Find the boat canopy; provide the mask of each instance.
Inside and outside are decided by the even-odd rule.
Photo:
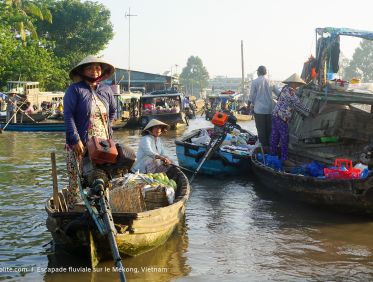
[[[330,27],[327,27],[323,28],[317,28],[316,30],[317,34],[321,36],[325,33],[328,33],[333,36],[337,36],[340,35],[357,37],[369,40],[373,40],[373,32],[354,29],[348,28],[338,28]]]
[[[317,78],[318,82],[322,85],[326,85],[326,78],[332,76],[333,73],[337,73],[339,70],[340,42],[340,36],[351,36],[361,38],[368,40],[373,40],[373,32],[367,31],[358,30],[347,28],[343,28],[326,27],[322,28],[316,28],[316,57],[315,62],[307,62],[311,65],[313,64],[317,74]],[[302,72],[302,78],[308,82],[311,80],[310,75],[310,71],[304,70]]]

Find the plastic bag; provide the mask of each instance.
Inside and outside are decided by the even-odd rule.
[[[209,144],[211,140],[211,139],[208,133],[205,129],[201,129],[200,135],[198,137],[192,138],[191,139],[192,143],[198,145],[202,145]]]

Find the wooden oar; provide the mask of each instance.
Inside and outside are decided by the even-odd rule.
[[[193,173],[196,171],[191,170],[181,166],[171,163],[170,166],[173,166],[182,170],[188,171],[189,172]]]
[[[5,129],[17,113],[20,109],[21,106],[22,108],[22,105],[27,101],[25,100],[21,105],[10,118],[6,124],[3,128],[0,128],[0,132],[1,134],[4,129],[5,131]]]
[[[35,123],[37,122],[31,117],[31,116],[21,109],[19,107],[19,110],[29,118]]]
[[[51,152],[51,157],[52,171],[53,189],[53,201],[55,210],[58,211],[60,210],[60,206],[58,194],[58,189],[57,176],[56,163],[55,152]]]
[[[205,161],[207,161],[216,150],[217,149],[218,149],[224,140],[226,136],[226,133],[219,135],[218,137],[210,142],[210,146],[209,147],[206,151],[202,159],[197,168],[193,173],[193,174],[190,179],[189,182],[192,183],[195,177],[201,168]]]

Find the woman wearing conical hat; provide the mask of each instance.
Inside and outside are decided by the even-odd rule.
[[[272,115],[272,129],[270,147],[270,151],[271,155],[276,155],[279,142],[281,143],[281,159],[283,162],[284,166],[290,166],[291,164],[288,160],[288,148],[289,136],[288,123],[292,115],[293,110],[310,113],[310,109],[309,109],[302,104],[300,100],[297,96],[295,90],[299,87],[306,84],[297,74],[294,74],[284,81],[285,85],[282,89],[279,95],[277,103],[273,110]]]
[[[155,119],[151,119],[148,123],[143,130],[142,134],[143,136],[140,141],[135,164],[132,169],[134,172],[139,171],[142,173],[156,173],[163,172],[167,171],[168,167],[166,167],[172,163],[165,155],[165,150],[160,135],[166,132],[169,127],[167,124]]]
[[[72,69],[69,74],[70,78],[75,82],[70,85],[66,91],[63,102],[64,108],[64,117],[66,132],[67,168],[69,176],[69,182],[68,205],[70,209],[73,209],[75,203],[81,201],[77,178],[77,172],[74,164],[75,155],[79,161],[85,146],[90,137],[95,136],[107,139],[111,137],[112,133],[111,124],[115,116],[116,106],[112,90],[109,86],[101,83],[100,82],[110,77],[114,71],[114,67],[110,64],[99,58],[92,56],[88,56]]]

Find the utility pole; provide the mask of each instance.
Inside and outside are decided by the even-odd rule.
[[[128,13],[128,15],[126,11],[125,15],[125,19],[127,16],[129,20],[129,32],[128,49],[128,90],[130,93],[130,68],[131,70],[130,63],[130,18],[133,16],[138,16],[136,15],[131,14],[130,9],[129,7]]]
[[[245,101],[247,99],[244,87],[244,65],[243,48],[243,40],[241,40],[241,66],[242,70],[241,87],[241,91],[244,96]]]

